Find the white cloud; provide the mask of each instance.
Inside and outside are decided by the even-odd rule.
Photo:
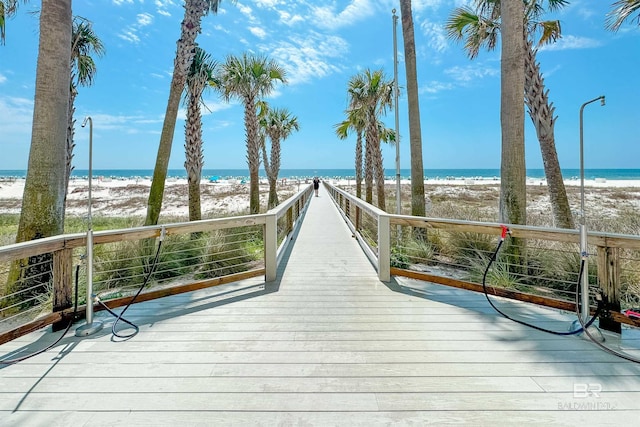
[[[445,74],[449,75],[456,81],[464,84],[472,81],[473,80],[480,79],[486,77],[500,76],[500,70],[497,68],[484,66],[480,64],[475,65],[468,65],[463,67],[457,66],[445,70]]]
[[[238,4],[238,8],[241,13],[246,17],[248,22],[251,23],[255,23],[256,19],[253,14],[251,7],[242,4]]]
[[[176,6],[176,2],[173,0],[155,0],[154,3],[158,8],[167,8],[171,6]]]
[[[117,36],[122,39],[131,43],[136,44],[140,43],[141,39],[140,33],[142,28],[146,27],[152,24],[154,19],[153,15],[146,13],[141,13],[136,15],[136,22],[128,26],[120,32]]]
[[[335,12],[335,2],[333,6],[311,6],[311,12],[313,16],[313,21],[317,26],[329,29],[337,29],[342,27],[349,26],[357,22],[367,18],[375,13],[374,7],[375,3],[371,0],[353,0],[341,11]]]
[[[260,46],[260,50],[268,52],[271,57],[279,62],[288,72],[287,79],[291,85],[322,78],[342,70],[341,62],[334,60],[347,54],[349,49],[346,41],[340,37],[327,35],[315,32],[311,32],[305,35],[292,36],[288,39],[269,46]]]
[[[249,27],[249,30],[252,34],[261,39],[264,39],[266,36],[266,31],[263,29],[259,27]]]
[[[153,17],[151,14],[147,13],[137,14],[137,24],[141,27],[147,26],[153,23]]]
[[[538,50],[543,51],[556,51],[574,49],[585,49],[599,47],[603,43],[597,40],[583,37],[569,35],[567,36],[563,36],[555,43],[548,45],[543,46]]]
[[[455,86],[454,84],[434,81],[430,82],[419,86],[419,93],[422,94],[428,93],[429,94],[435,94],[444,91],[448,90],[452,90]]]
[[[0,98],[0,127],[3,133],[3,141],[12,142],[18,139],[22,139],[23,141],[29,137],[31,130],[31,126],[33,115],[33,100],[24,98],[8,97]]]
[[[7,80],[6,76],[5,76],[1,74],[0,75],[0,84],[5,83]]]
[[[282,0],[255,0],[256,5],[261,8],[273,8],[278,5],[282,5],[286,3]]]
[[[215,101],[209,101],[203,98],[203,105],[201,111],[203,117],[210,115],[216,112],[232,108],[234,104],[226,102],[222,102],[216,99]],[[178,114],[178,119],[185,121],[187,112],[186,108],[180,108]]]
[[[134,3],[133,2],[133,0],[113,0],[113,3],[118,6],[119,6],[125,3],[130,4]]]
[[[226,34],[230,34],[230,30],[227,28],[219,24],[217,24],[213,26],[213,28],[214,30],[222,32]]]
[[[126,41],[136,44],[140,42],[140,38],[136,35],[135,30],[125,30],[116,36]]]
[[[171,7],[175,7],[177,6],[175,1],[173,0],[155,0],[154,3],[156,5],[158,14],[169,17],[172,14],[167,10]]]
[[[92,118],[94,129],[99,130],[120,130],[127,131],[135,125],[156,124],[164,122],[162,116],[150,117],[139,115],[117,115],[96,113],[92,114]]]
[[[428,45],[437,52],[444,52],[448,47],[448,42],[446,34],[443,26],[426,20],[420,24],[420,27],[429,40]]]
[[[280,22],[285,24],[286,25],[291,26],[299,22],[304,22],[305,20],[302,16],[298,14],[292,15],[289,12],[285,11],[278,11]]]
[[[428,9],[437,10],[443,7],[451,11],[453,8],[465,5],[472,5],[475,0],[411,0],[411,6],[414,16],[423,12]],[[390,10],[395,7],[400,15],[400,7],[397,0],[386,0],[381,2],[385,10]]]

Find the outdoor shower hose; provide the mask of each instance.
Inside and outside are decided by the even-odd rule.
[[[599,315],[602,309],[602,298],[599,293],[596,298],[598,304],[596,310],[592,318],[585,322],[580,313],[580,285],[585,268],[585,259],[581,260],[580,268],[577,283],[575,307],[577,316],[581,326],[575,330],[563,332],[546,329],[509,316],[497,307],[491,300],[487,291],[486,279],[491,266],[495,261],[503,243],[507,235],[510,235],[510,231],[507,226],[502,226],[502,231],[500,240],[485,269],[482,280],[483,292],[487,300],[494,310],[504,317],[512,321],[539,331],[561,336],[568,336],[577,334],[584,332],[589,339],[600,348],[608,353],[635,363],[640,363],[640,359],[635,358],[629,355],[618,352],[606,346],[590,334],[589,328]]]

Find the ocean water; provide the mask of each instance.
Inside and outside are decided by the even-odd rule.
[[[500,178],[500,169],[424,169],[425,179],[434,180],[440,179],[489,178]],[[301,178],[305,179],[316,176],[327,179],[354,179],[354,169],[282,169],[279,174],[280,178],[296,179]],[[585,169],[585,179],[603,178],[607,180],[640,180],[640,169]],[[125,178],[150,178],[154,174],[152,169],[94,169],[92,172],[94,177]],[[202,175],[203,180],[215,177],[219,179],[248,179],[248,169],[204,169]],[[26,178],[26,170],[0,170],[0,178]],[[579,179],[580,169],[562,169],[564,179]],[[527,178],[545,178],[544,169],[527,169]],[[167,176],[171,178],[186,178],[186,171],[182,169],[169,169]],[[72,177],[84,178],[88,177],[88,170],[77,169],[72,172]],[[410,169],[401,169],[400,174],[402,179],[410,179]],[[395,179],[395,169],[386,169],[385,174],[388,179]],[[266,177],[264,170],[260,170],[260,177]]]

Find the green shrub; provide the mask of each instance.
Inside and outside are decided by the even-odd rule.
[[[498,242],[494,236],[483,234],[467,232],[452,232],[449,237],[448,244],[450,255],[458,266],[473,266],[475,261],[487,259],[494,251]]]
[[[257,255],[261,250],[261,243],[251,233],[247,234],[243,233],[232,235],[227,232],[221,230],[208,234],[204,248],[203,262],[195,276],[198,279],[205,279],[219,277],[248,270],[249,266],[252,262],[257,260]],[[238,240],[239,235],[244,237]]]
[[[406,269],[411,265],[409,256],[405,253],[398,247],[395,246],[391,248],[391,254],[390,263],[391,267],[402,269]]]
[[[504,258],[498,256],[498,260],[492,264],[487,274],[486,281],[486,286],[506,289],[523,290],[522,284],[518,277],[512,274],[509,270],[509,265]],[[468,280],[475,283],[482,284],[483,277],[490,259],[489,256],[481,256],[471,260],[470,267],[468,271]]]

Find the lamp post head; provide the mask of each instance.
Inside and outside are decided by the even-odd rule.
[[[600,98],[601,102],[601,106],[605,106],[605,97],[603,94]]]

